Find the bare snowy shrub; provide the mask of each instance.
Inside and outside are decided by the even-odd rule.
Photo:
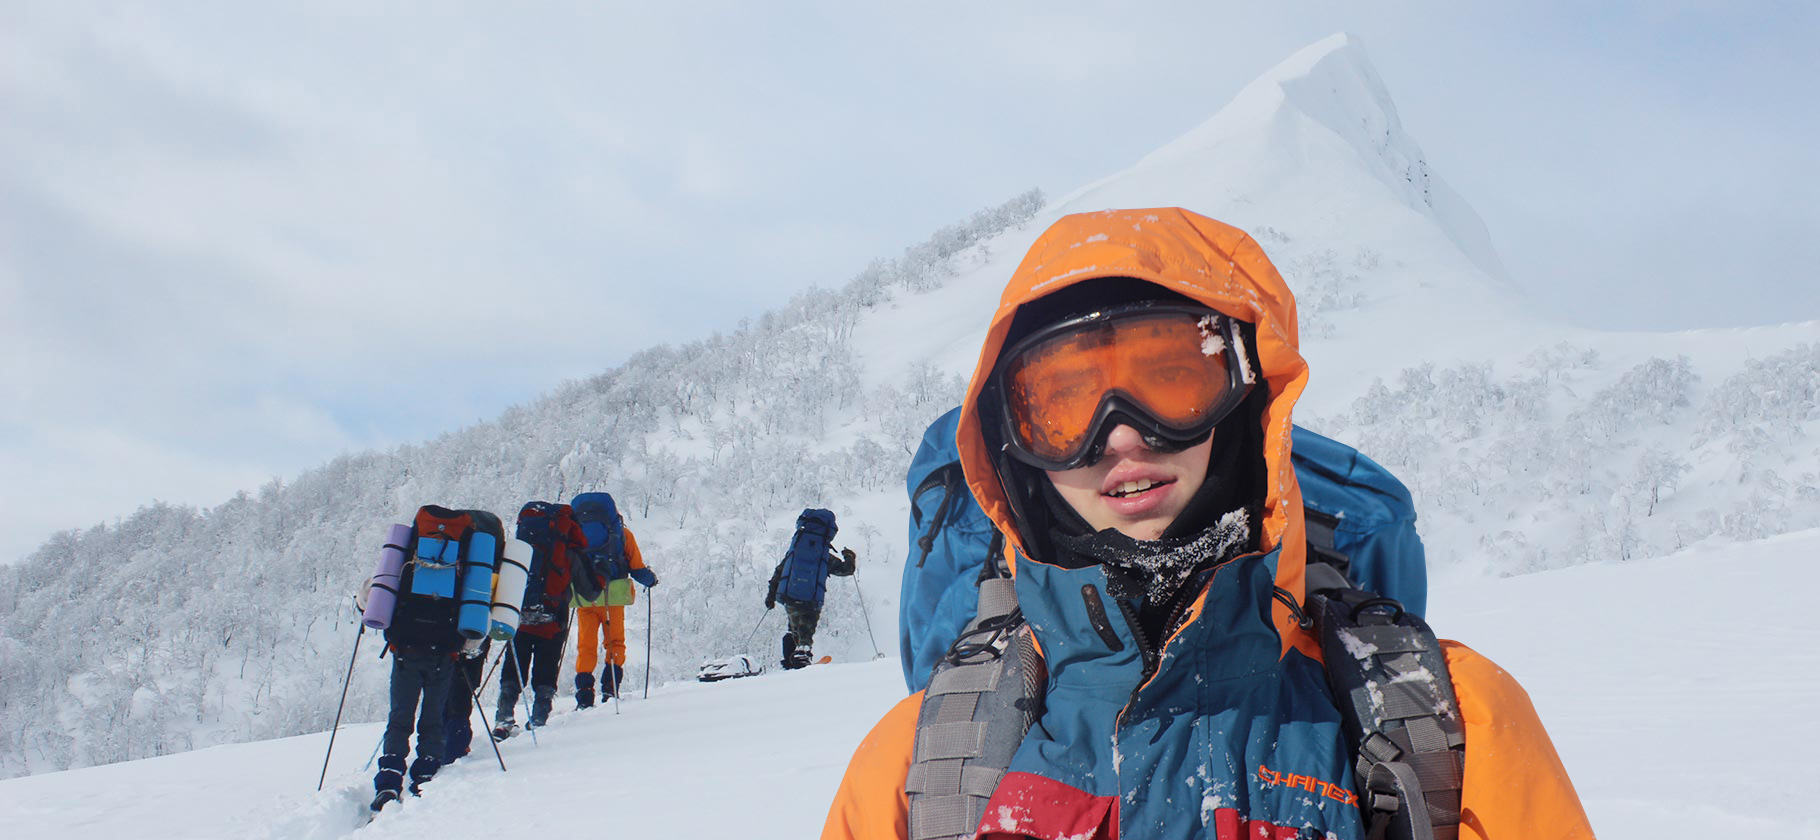
[[[1820,419],[1820,345],[1803,344],[1766,359],[1748,361],[1744,368],[1714,389],[1702,406],[1699,433],[1707,439],[1749,426],[1759,426],[1785,444],[1801,436],[1800,424]]]

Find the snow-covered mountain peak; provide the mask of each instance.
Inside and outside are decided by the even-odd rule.
[[[1423,310],[1392,319],[1412,328],[1416,321],[1435,319],[1456,323],[1473,313],[1496,312],[1500,322],[1534,321],[1529,309],[1515,298],[1486,228],[1475,211],[1432,170],[1419,144],[1404,129],[1391,95],[1356,38],[1339,33],[1302,49],[1249,84],[1214,115],[1126,169],[1060,199],[1056,212],[1077,212],[1111,207],[1184,206],[1239,226],[1257,236],[1287,274],[1301,299],[1313,279],[1312,300],[1327,292],[1317,276],[1333,266],[1296,264],[1315,252],[1337,254],[1341,263],[1371,269],[1377,253],[1425,254],[1424,265],[1397,265],[1377,278],[1357,273],[1364,282],[1356,291],[1357,304],[1420,296]],[[1308,269],[1298,285],[1295,268]]]

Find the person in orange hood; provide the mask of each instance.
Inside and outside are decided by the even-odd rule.
[[[1384,828],[1376,804],[1355,796],[1354,756],[1324,674],[1320,642],[1304,624],[1306,542],[1301,499],[1290,457],[1291,409],[1307,383],[1292,294],[1257,243],[1242,231],[1179,208],[1107,211],[1063,217],[1038,239],[1013,275],[991,322],[962,410],[957,440],[968,487],[1006,540],[1026,647],[1037,659],[1040,704],[1008,762],[986,774],[922,763],[931,756],[975,755],[998,734],[947,718],[949,699],[926,707],[920,692],[891,710],[857,749],[825,823],[824,840],[968,837],[1363,839]],[[1510,675],[1463,645],[1441,642],[1465,731],[1463,770],[1457,763],[1458,803],[1430,799],[1430,807],[1457,811],[1458,837],[1503,840],[1593,837],[1575,790],[1527,696]],[[943,784],[950,793],[939,803],[925,797]],[[918,742],[919,712],[931,741]],[[912,791],[934,807],[912,808]]]

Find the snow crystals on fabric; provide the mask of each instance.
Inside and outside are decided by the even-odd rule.
[[[1379,652],[1376,645],[1365,641],[1354,634],[1342,629],[1337,633],[1346,651],[1362,663],[1370,666],[1371,658]]]
[[[1211,559],[1222,563],[1250,540],[1249,517],[1246,509],[1240,508],[1224,515],[1218,523],[1185,542],[1172,540],[1143,541],[1133,539],[1111,529],[1083,537],[1057,535],[1057,542],[1079,554],[1103,558],[1106,565],[1136,572],[1146,589],[1146,597],[1157,604],[1173,595],[1202,562]]]

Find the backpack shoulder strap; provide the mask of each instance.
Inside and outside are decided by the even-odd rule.
[[[1405,612],[1397,602],[1346,585],[1310,592],[1307,609],[1321,640],[1328,681],[1336,696],[1343,726],[1356,750],[1356,784],[1371,840],[1457,840],[1459,829],[1464,756],[1464,730],[1449,671],[1435,634],[1421,618]],[[1317,574],[1323,564],[1310,564],[1310,580],[1333,579],[1331,575]]]
[[[925,478],[911,494],[911,515],[915,524],[921,527],[923,514],[916,500],[929,490],[940,487],[943,491],[941,500],[935,509],[927,530],[916,542],[920,552],[916,565],[919,569],[923,566],[933,549],[935,540],[953,514],[958,494],[966,493],[964,476],[959,461],[954,461],[936,468]]]
[[[1304,506],[1304,520],[1309,563],[1323,563],[1350,579],[1350,557],[1336,548],[1336,532],[1340,522],[1340,517]]]
[[[973,837],[987,805],[1030,726],[1038,718],[1046,671],[1017,606],[1014,580],[1008,577],[996,577],[980,582],[979,612],[936,667],[925,693],[919,713],[912,760],[905,786],[909,802],[909,840],[942,840]]]

